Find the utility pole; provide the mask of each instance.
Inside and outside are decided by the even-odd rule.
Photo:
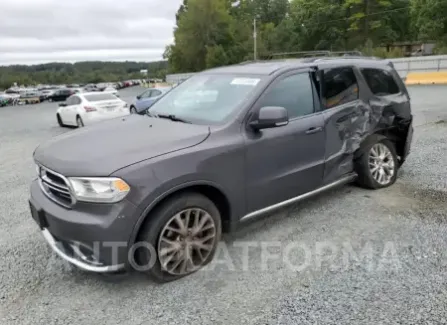
[[[253,22],[253,32],[254,48],[254,59],[256,62],[257,58],[257,30],[256,21],[256,17],[254,17]]]

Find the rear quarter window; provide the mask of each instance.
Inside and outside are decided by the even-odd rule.
[[[360,70],[365,79],[365,80],[373,94],[379,96],[384,96],[401,93],[399,87],[391,74],[387,70],[377,69],[368,68],[366,69],[362,69]]]

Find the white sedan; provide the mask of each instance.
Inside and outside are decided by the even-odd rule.
[[[59,104],[59,107],[57,111],[57,121],[60,126],[73,126],[82,127],[97,122],[113,118],[125,116],[129,114],[128,104],[111,93],[95,92],[90,93],[78,93],[69,97],[64,103]]]

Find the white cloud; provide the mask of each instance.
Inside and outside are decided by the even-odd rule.
[[[149,61],[161,59],[165,46],[172,42],[172,35],[175,22],[175,13],[183,0],[128,0],[124,1],[110,0],[14,0],[14,2],[3,1],[0,5],[1,14],[0,25],[0,65],[17,64],[30,64],[48,62],[71,62],[87,60],[99,60],[122,61],[126,60]]]

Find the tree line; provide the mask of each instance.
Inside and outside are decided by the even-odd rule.
[[[147,78],[164,78],[167,70],[167,61],[147,62],[133,62],[129,61],[123,62],[112,62],[90,61],[91,62],[63,63],[53,63],[33,65],[30,66],[22,65],[0,66],[0,89],[5,89],[11,87],[15,82],[19,85],[54,84],[100,83],[101,82],[113,82],[134,79],[141,79],[145,77],[139,71],[144,70],[148,71]]]
[[[421,41],[436,41],[438,53],[447,53],[447,0],[237,0],[184,0],[176,15],[176,26],[174,30],[174,43],[166,47],[164,58],[169,61],[169,72],[193,72],[222,65],[231,64],[253,59],[254,46],[253,27],[255,17],[257,26],[256,46],[260,57],[269,53],[303,51],[326,50],[338,51],[359,50],[366,54],[384,57],[395,57],[404,55],[400,50],[389,52],[382,46],[398,42]]]

